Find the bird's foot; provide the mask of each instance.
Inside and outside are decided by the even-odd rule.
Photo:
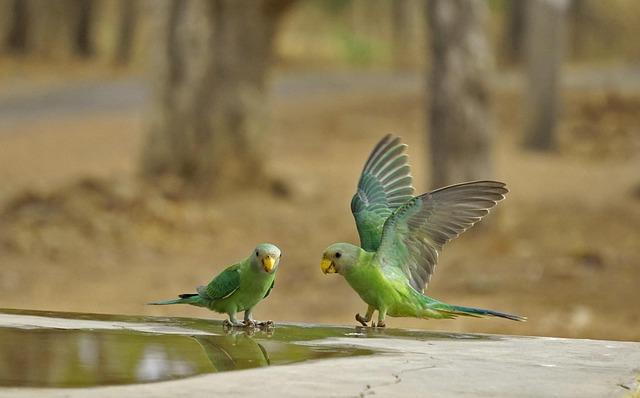
[[[363,317],[358,313],[355,315],[355,319],[363,325],[361,326],[368,327],[367,319]]]
[[[256,326],[261,329],[266,329],[273,328],[274,324],[275,323],[271,320],[266,320],[268,321],[254,321]]]
[[[378,323],[373,325],[374,327],[379,328],[384,328],[386,327],[386,323],[385,325],[384,321],[379,321]]]
[[[262,321],[258,321],[251,319],[245,319],[244,322],[240,323],[236,326],[241,326],[247,329],[266,329],[273,328],[274,323],[272,320]]]
[[[224,323],[223,321],[223,326],[227,328],[242,327],[246,326],[245,325],[243,322],[237,321],[233,322],[227,319],[225,319]]]

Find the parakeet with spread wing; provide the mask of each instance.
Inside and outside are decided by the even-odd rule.
[[[378,323],[371,326],[384,327],[386,315],[397,317],[433,318],[438,319],[466,316],[478,317],[491,316],[523,321],[524,317],[490,310],[446,304],[423,294],[436,266],[439,253],[445,244],[456,237],[482,219],[508,192],[504,183],[493,181],[475,181],[445,187],[414,197],[408,157],[405,153],[406,145],[400,142],[400,138],[387,135],[375,147],[365,165],[359,181],[356,194],[352,197],[351,206],[361,242],[360,247],[346,243],[336,243],[326,248],[320,265],[323,273],[339,273],[368,305],[365,317],[356,313],[356,320],[365,326],[371,321],[374,311],[378,311]]]
[[[188,304],[195,306],[204,307],[219,313],[225,313],[229,316],[229,320],[225,320],[225,326],[261,326],[273,323],[269,321],[263,322],[254,321],[252,317],[252,310],[259,302],[268,296],[273,289],[281,255],[279,248],[272,244],[265,243],[257,246],[249,256],[240,262],[230,266],[213,279],[208,285],[197,287],[197,293],[180,294],[177,299],[148,303],[152,305]],[[244,311],[244,322],[238,321],[235,313]]]

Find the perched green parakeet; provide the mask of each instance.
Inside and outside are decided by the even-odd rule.
[[[226,326],[261,326],[272,322],[257,322],[252,319],[252,311],[256,304],[268,296],[274,286],[275,278],[279,264],[281,252],[274,244],[264,243],[258,245],[248,257],[240,262],[230,266],[212,280],[208,285],[197,287],[197,293],[180,294],[177,299],[148,303],[153,305],[188,304],[206,308],[219,313],[226,313],[230,319],[225,321]],[[244,322],[238,321],[235,313],[244,311]]]
[[[445,244],[472,226],[488,213],[508,192],[504,183],[493,181],[475,181],[445,187],[414,197],[408,157],[405,153],[406,146],[397,138],[387,135],[375,147],[365,165],[359,181],[356,194],[352,198],[351,205],[361,242],[361,247],[346,243],[336,243],[326,248],[320,265],[323,273],[339,273],[368,305],[366,316],[356,315],[356,320],[366,326],[372,318],[374,311],[378,310],[378,323],[371,326],[385,327],[385,316],[428,318],[454,318],[458,316],[494,316],[520,321],[527,318],[490,310],[450,305],[422,294],[434,271],[439,253]]]

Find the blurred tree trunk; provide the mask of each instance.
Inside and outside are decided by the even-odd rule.
[[[130,63],[132,59],[134,47],[138,40],[138,31],[141,23],[140,12],[143,5],[143,0],[97,0],[96,6],[99,19],[96,24],[94,35],[95,35],[96,55],[109,64],[116,66],[123,66]]]
[[[525,103],[525,131],[524,146],[529,149],[546,151],[554,149],[556,145],[556,139],[555,135],[559,102],[559,91],[562,63],[564,58],[566,33],[565,19],[567,8],[569,4],[569,0],[528,0],[526,14],[526,75],[527,83]]]
[[[429,0],[427,11],[430,34],[431,66],[428,91],[429,103],[428,113],[429,117],[430,146],[432,167],[431,172],[431,186],[436,187],[471,180],[490,178],[493,174],[492,159],[493,134],[489,96],[489,80],[493,64],[492,54],[488,45],[485,29],[488,11],[486,2],[470,0]]]
[[[596,11],[590,2],[583,0],[574,0],[569,3],[567,14],[568,14],[569,24],[571,28],[569,37],[571,57],[578,60],[584,56],[586,52],[586,48],[585,38],[588,34],[589,30],[593,29],[593,25],[597,24]]]
[[[71,58],[75,56],[90,56],[93,50],[90,32],[91,32],[93,0],[21,0],[26,8],[26,52],[37,57],[62,60]]]
[[[142,155],[142,171],[147,181],[173,193],[177,190],[184,193],[206,196],[230,187],[242,185],[259,185],[265,159],[274,155],[263,143],[262,138],[267,128],[266,105],[266,79],[272,56],[273,39],[280,18],[293,0],[168,0],[156,5],[159,19],[156,82],[148,139]]]
[[[416,48],[415,44],[420,41],[418,36],[424,32],[420,32],[416,22],[415,14],[422,16],[424,13],[422,0],[394,0],[392,3],[392,44],[393,60],[394,66],[398,69],[406,69],[417,64],[418,60]],[[419,21],[424,21],[420,17]]]
[[[115,64],[124,65],[130,62],[134,38],[136,33],[140,5],[138,1],[130,0],[119,0],[116,45],[113,60]]]
[[[73,53],[72,34],[72,26],[70,19],[72,2],[67,0],[54,1],[42,0],[25,0],[27,5],[28,24],[27,29],[27,50],[29,55],[33,55],[43,58],[68,58]]]
[[[0,51],[10,53],[23,53],[26,49],[26,35],[27,17],[26,2],[19,0],[0,0]]]
[[[390,2],[387,0],[349,0],[349,15],[351,30],[358,36],[366,38],[370,40],[380,40],[389,39],[392,30],[390,17],[395,1]]]
[[[0,53],[3,53],[10,49],[9,40],[11,33],[13,21],[13,0],[0,0]]]
[[[523,57],[523,46],[525,34],[525,27],[526,21],[525,17],[526,3],[529,0],[516,0],[506,2],[507,12],[507,22],[504,47],[506,61],[512,64],[520,64]]]
[[[95,2],[94,0],[76,0],[74,5],[76,9],[73,16],[76,19],[71,22],[74,26],[71,39],[74,43],[74,53],[82,57],[88,57],[92,55],[94,51],[91,33],[92,33],[93,17]]]
[[[399,69],[407,68],[411,62],[411,31],[410,27],[411,17],[411,12],[409,0],[396,0],[392,2],[392,12],[393,58],[395,67]]]

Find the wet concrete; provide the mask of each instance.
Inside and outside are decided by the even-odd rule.
[[[638,379],[640,375],[640,343],[605,341],[445,333],[394,329],[382,330],[314,325],[277,324],[273,331],[225,330],[218,321],[188,318],[135,317],[0,310],[0,378],[6,387],[0,387],[0,397],[105,397],[248,396],[368,396],[439,397],[460,396],[483,397],[573,397],[632,396],[640,393]]]

